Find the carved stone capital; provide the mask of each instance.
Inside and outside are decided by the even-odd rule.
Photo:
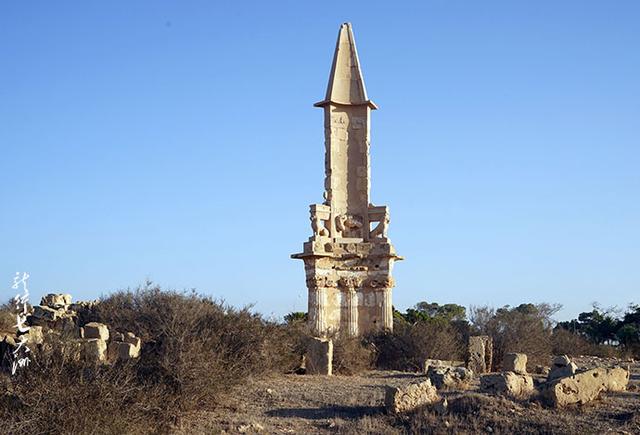
[[[340,287],[353,289],[354,288],[360,287],[362,283],[362,279],[358,277],[352,276],[348,276],[350,277],[341,277],[338,282],[338,283]]]

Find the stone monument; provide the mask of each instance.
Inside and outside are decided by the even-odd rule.
[[[351,26],[348,22],[340,27],[325,99],[314,105],[324,109],[325,145],[325,184],[324,203],[310,205],[310,218],[313,234],[303,246],[303,252],[291,256],[304,261],[308,294],[308,309],[310,326],[315,335],[324,336],[338,331],[354,336],[372,331],[393,328],[392,299],[392,268],[395,260],[401,260],[388,238],[389,211],[387,206],[377,206],[370,203],[370,113],[378,107],[367,97]]]

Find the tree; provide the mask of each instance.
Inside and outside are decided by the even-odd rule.
[[[307,321],[308,315],[306,312],[292,312],[284,316],[284,319],[287,324],[291,324],[293,323]]]
[[[408,323],[415,323],[419,321],[434,321],[447,323],[454,322],[466,322],[466,311],[465,307],[455,304],[447,304],[441,305],[435,302],[429,303],[425,301],[417,303],[413,308],[407,309],[403,317]]]

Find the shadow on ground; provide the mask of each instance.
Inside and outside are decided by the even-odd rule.
[[[426,374],[422,373],[407,373],[393,372],[395,373],[391,373],[380,375],[375,376],[375,378],[384,379],[402,379],[413,378],[417,379],[426,377]]]
[[[266,414],[271,417],[280,417],[289,418],[294,417],[312,420],[328,419],[338,417],[344,419],[353,419],[385,413],[384,407],[380,406],[334,406],[332,407],[308,408],[284,408],[267,411]]]

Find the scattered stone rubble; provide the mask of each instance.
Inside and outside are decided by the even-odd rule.
[[[385,397],[385,406],[388,412],[392,414],[397,414],[411,411],[421,406],[433,404],[440,401],[440,397],[435,386],[432,385],[431,380],[427,380],[419,382],[415,382],[402,387],[387,387]]]
[[[107,325],[90,320],[95,317],[94,309],[99,302],[95,301],[72,303],[72,297],[68,294],[47,294],[41,300],[40,305],[33,306],[27,318],[27,325],[31,328],[26,332],[28,345],[32,348],[58,346],[63,353],[76,360],[83,360],[89,364],[102,364],[138,358],[141,350],[141,339],[130,332],[122,333],[112,330]],[[0,342],[0,357],[4,357],[12,352],[19,340],[17,336],[5,335]],[[0,361],[2,367],[6,367],[6,361]]]
[[[464,361],[446,360],[426,359],[423,365],[424,369],[424,373],[427,373],[430,367],[459,367],[465,365]]]
[[[456,389],[460,390],[469,388],[473,378],[473,373],[471,370],[464,367],[440,366],[430,366],[427,372],[427,376],[431,382],[438,390],[445,389]]]
[[[570,360],[566,355],[555,357],[546,382],[539,386],[539,392],[542,398],[550,405],[554,407],[562,407],[573,404],[583,404],[597,399],[602,392],[624,391],[629,383],[630,371],[621,367],[599,367],[578,372],[577,365]],[[505,355],[503,367],[507,371],[482,375],[480,379],[480,391],[485,393],[505,395],[517,398],[525,398],[537,393],[532,377],[526,374],[526,355],[513,353]],[[537,371],[544,372],[546,368],[541,366]]]

